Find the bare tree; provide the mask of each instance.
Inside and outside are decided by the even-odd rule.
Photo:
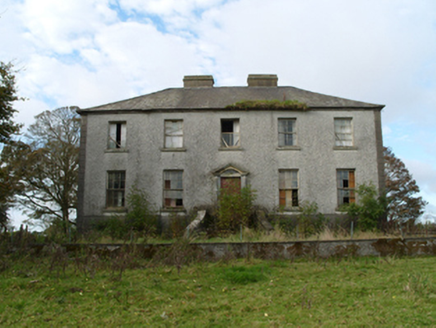
[[[77,114],[74,107],[64,107],[51,111],[46,111],[36,116],[36,122],[30,126],[26,135],[28,143],[21,142],[11,146],[10,153],[9,169],[15,177],[19,177],[20,186],[21,190],[18,195],[18,201],[32,220],[38,220],[53,223],[60,223],[66,233],[69,225],[75,222],[71,217],[75,211],[77,201],[78,161],[80,130],[80,119]]]

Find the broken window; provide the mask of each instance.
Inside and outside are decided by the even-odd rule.
[[[183,207],[183,171],[179,170],[165,170],[164,173],[164,207],[169,208],[177,208]]]
[[[125,171],[109,171],[107,174],[107,182],[106,203],[107,208],[117,208],[125,206]]]
[[[109,133],[108,148],[111,149],[116,149],[125,148],[126,146],[126,123],[124,122],[115,122],[109,124]]]
[[[279,143],[279,147],[289,146],[293,146],[296,145],[296,135],[295,126],[296,120],[294,119],[279,119],[278,122],[278,131]]]
[[[355,203],[355,170],[337,170],[337,177],[338,199],[338,206],[346,204]]]
[[[299,186],[298,175],[298,170],[293,169],[291,170],[283,170],[279,171],[279,205],[286,208],[297,207],[299,206],[298,190]]]
[[[352,119],[350,118],[336,118],[334,119],[335,141],[335,146],[341,146],[339,147],[349,146],[353,146],[352,124]]]
[[[239,120],[237,119],[222,119],[221,122],[221,141],[222,147],[228,148],[235,147],[239,147],[240,145],[240,129]]]
[[[164,124],[165,126],[165,143],[164,147],[167,148],[182,148],[183,146],[183,121],[181,120],[165,120]]]

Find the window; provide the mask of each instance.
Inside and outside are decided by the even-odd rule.
[[[286,208],[295,207],[299,207],[298,190],[299,183],[298,180],[298,170],[294,169],[295,170],[283,170],[279,171],[279,205]]]
[[[240,129],[239,120],[237,119],[224,119],[222,120],[221,121],[221,141],[222,147],[228,148],[235,147],[239,147],[240,145]]]
[[[164,207],[169,208],[178,208],[183,207],[183,171],[173,171],[166,170],[164,173],[164,196],[163,194],[164,202]]]
[[[165,142],[164,147],[167,148],[182,148],[183,146],[183,121],[181,120],[165,120],[164,124],[165,132]]]
[[[350,118],[336,118],[334,119],[335,141],[335,146],[343,147],[352,146],[353,146],[352,123],[352,119]]]
[[[126,123],[124,122],[115,122],[109,124],[109,133],[108,148],[111,149],[118,149],[125,148],[126,146]]]
[[[355,170],[337,170],[337,177],[338,199],[338,206],[346,204],[355,203]]]
[[[109,171],[107,174],[107,182],[106,203],[107,208],[119,208],[125,206],[125,171]]]
[[[296,145],[296,135],[295,126],[296,120],[294,119],[279,119],[278,122],[278,131],[279,143],[279,147],[292,146]]]

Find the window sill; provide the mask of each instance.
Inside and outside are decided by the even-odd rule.
[[[168,212],[172,213],[173,212],[186,212],[186,209],[183,207],[171,208],[163,207],[165,208],[161,208],[160,212],[163,213]]]
[[[297,151],[301,150],[301,147],[299,146],[280,146],[275,149],[277,150],[292,150]]]
[[[335,146],[334,145],[333,150],[356,150],[359,149],[355,146]]]
[[[130,151],[126,148],[119,148],[117,149],[107,149],[106,148],[105,153],[127,153]]]
[[[222,151],[242,151],[245,149],[238,147],[221,147],[217,150]]]
[[[127,208],[123,207],[114,207],[112,208],[107,208],[103,209],[103,213],[127,213]]]
[[[186,152],[186,148],[160,148],[160,151],[163,152]]]
[[[301,210],[298,208],[287,208],[280,211],[279,212],[278,210],[277,215],[294,215],[301,214]]]

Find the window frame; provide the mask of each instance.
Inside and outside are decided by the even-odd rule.
[[[292,148],[297,146],[297,141],[296,122],[296,118],[278,118],[278,147],[281,148]],[[282,131],[281,130],[281,122],[292,122],[292,132]],[[288,136],[289,135],[293,136],[292,137],[292,144],[286,144],[286,136]],[[281,144],[281,135],[284,135],[283,139],[283,144]]]
[[[285,209],[299,209],[300,203],[300,199],[299,195],[300,191],[300,178],[299,169],[279,169],[279,183],[278,187],[279,191],[279,206]],[[287,173],[293,173],[296,172],[296,180],[291,177],[291,185],[286,187],[286,178],[283,176]],[[288,203],[286,195],[287,192],[291,192],[291,196],[290,200],[291,204]],[[294,181],[296,182],[296,186],[292,186]],[[296,198],[296,203],[293,202]],[[284,199],[284,204],[282,203]]]
[[[241,140],[240,123],[240,119],[238,118],[221,118],[220,123],[220,145],[221,149],[237,149],[241,147]],[[232,132],[223,132],[223,122],[233,122]],[[232,135],[233,142],[230,146],[226,141],[224,137],[226,135]],[[235,139],[237,139],[236,141],[235,143]],[[237,123],[236,125],[234,124]],[[234,131],[237,130],[239,131]],[[237,138],[234,137],[236,136]]]
[[[351,117],[335,117],[334,120],[334,139],[335,137],[334,146],[336,148],[353,148],[354,146],[354,131],[353,118]],[[339,122],[340,121],[345,121],[349,122],[349,128],[350,132],[346,133],[342,131],[337,131],[337,126],[338,128],[337,122]],[[349,136],[349,141],[348,138],[340,138],[339,135],[348,136]]]
[[[121,150],[125,150],[127,145],[127,125],[126,121],[110,121],[108,125],[108,132],[107,149],[113,151]],[[115,127],[115,140],[112,136],[113,132],[112,131],[112,127]]]
[[[164,149],[169,150],[179,150],[184,149],[184,123],[183,119],[165,119],[164,122]],[[173,123],[176,122],[181,124],[180,131],[181,129],[181,134],[172,134],[168,133],[167,128],[167,123],[169,123],[169,122]],[[181,146],[179,147],[170,147],[167,143],[167,138],[175,138],[173,137],[182,139],[181,140]]]
[[[107,171],[106,178],[106,209],[125,209],[125,202],[126,180],[126,170],[113,170]],[[122,174],[121,178],[118,182],[121,186],[117,188],[113,187],[111,189],[111,174]],[[115,204],[115,198],[119,198],[113,196],[117,193],[121,193],[121,205]]]
[[[169,210],[177,210],[184,209],[184,196],[183,198],[184,192],[183,185],[184,171],[182,170],[164,170],[163,173],[163,199],[162,197],[163,204],[162,208]],[[181,188],[172,188],[171,183],[171,180],[166,180],[166,176],[167,172],[169,174],[173,173],[177,173],[181,174],[180,178],[181,184]],[[182,198],[173,198],[166,197],[167,195],[167,191],[168,193],[173,192],[181,192]],[[167,199],[171,203],[173,199],[175,201],[174,205],[168,205]],[[181,199],[181,204],[177,206],[177,201],[179,200]],[[169,181],[170,183],[168,188],[168,186],[167,181]]]
[[[356,169],[337,169],[336,173],[337,189],[337,200],[338,208],[345,206],[349,204],[356,203]],[[349,173],[347,174],[347,179],[341,179],[340,175],[345,172]],[[348,197],[344,196],[347,192],[349,195]],[[347,202],[344,201],[345,198],[348,198]],[[342,180],[342,186],[340,185]],[[344,187],[345,181],[347,181]]]

